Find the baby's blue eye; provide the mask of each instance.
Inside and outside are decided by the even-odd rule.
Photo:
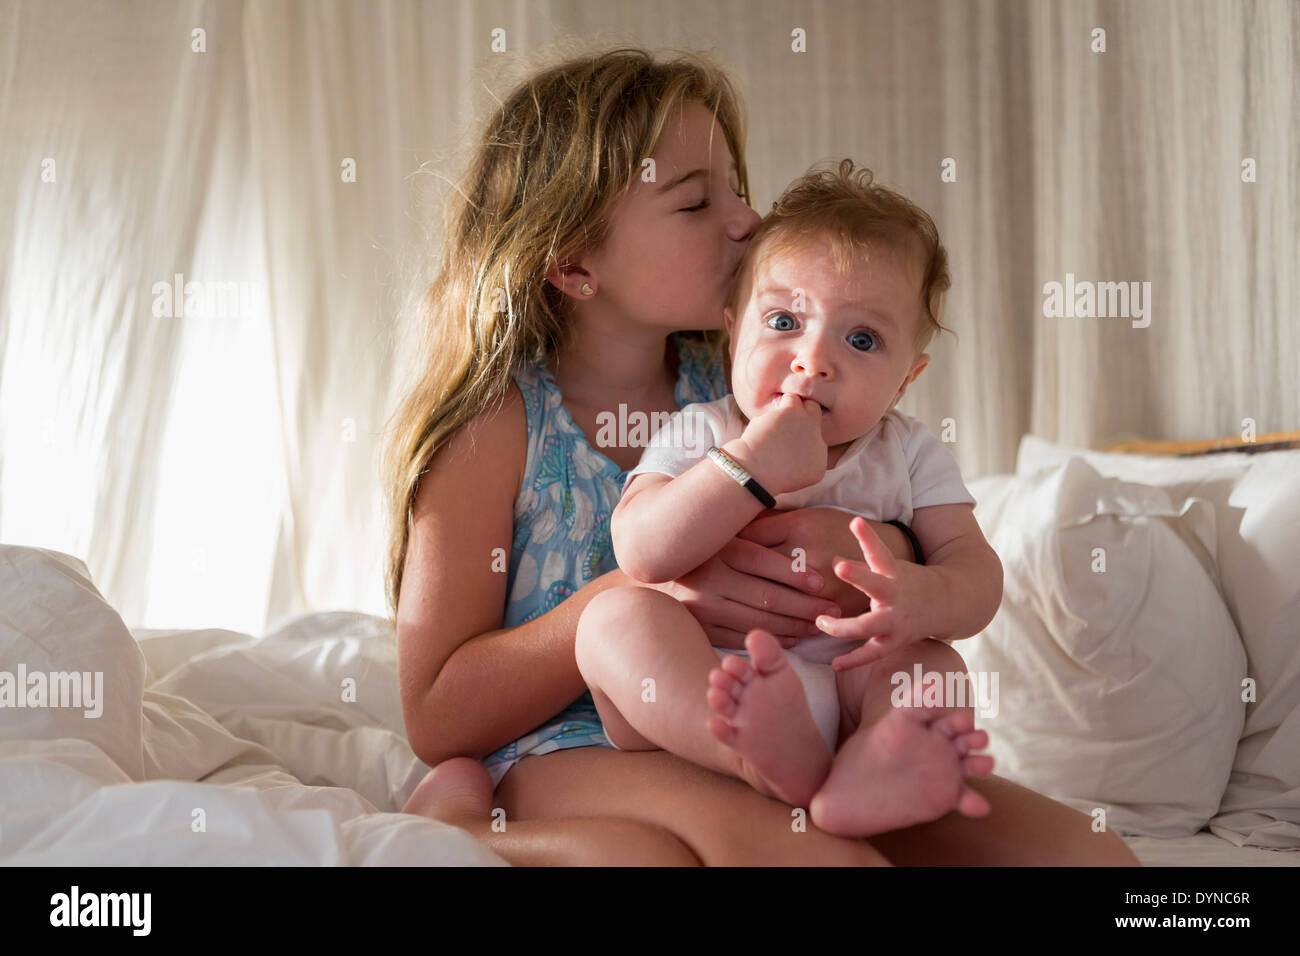
[[[781,331],[789,331],[794,330],[797,326],[797,322],[793,317],[786,313],[779,313],[768,318],[767,325],[771,328]],[[778,326],[778,322],[783,323]]]
[[[879,349],[879,342],[876,336],[872,333],[864,331],[858,331],[851,334],[848,339],[851,345],[856,349],[863,351],[874,351]],[[868,348],[868,342],[876,343],[875,348]]]

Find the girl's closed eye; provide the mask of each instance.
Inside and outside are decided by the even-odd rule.
[[[693,206],[683,208],[681,211],[693,212],[702,210],[709,207],[712,202],[706,197],[697,204]],[[745,199],[742,193],[733,190],[733,192],[739,199]]]

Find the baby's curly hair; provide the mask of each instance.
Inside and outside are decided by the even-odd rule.
[[[874,182],[872,171],[846,158],[835,164],[815,166],[789,186],[757,226],[739,268],[728,302],[734,316],[742,314],[750,290],[755,263],[768,254],[790,252],[819,239],[829,240],[835,266],[846,274],[857,257],[873,247],[887,249],[913,258],[923,266],[921,293],[925,321],[921,322],[914,340],[914,356],[922,353],[939,330],[950,331],[939,320],[945,294],[951,285],[946,252],[932,217],[901,194]]]

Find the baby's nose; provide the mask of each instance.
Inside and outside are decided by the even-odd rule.
[[[818,348],[809,348],[796,353],[790,365],[793,371],[813,377],[828,379],[833,378],[833,369],[832,364],[822,350]]]

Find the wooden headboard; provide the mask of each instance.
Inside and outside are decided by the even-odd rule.
[[[1224,452],[1254,453],[1295,448],[1300,448],[1300,431],[1276,432],[1257,435],[1254,442],[1243,441],[1239,436],[1195,441],[1160,441],[1132,440],[1118,443],[1104,449],[1108,452],[1155,455],[1178,456],[1200,455]]]

